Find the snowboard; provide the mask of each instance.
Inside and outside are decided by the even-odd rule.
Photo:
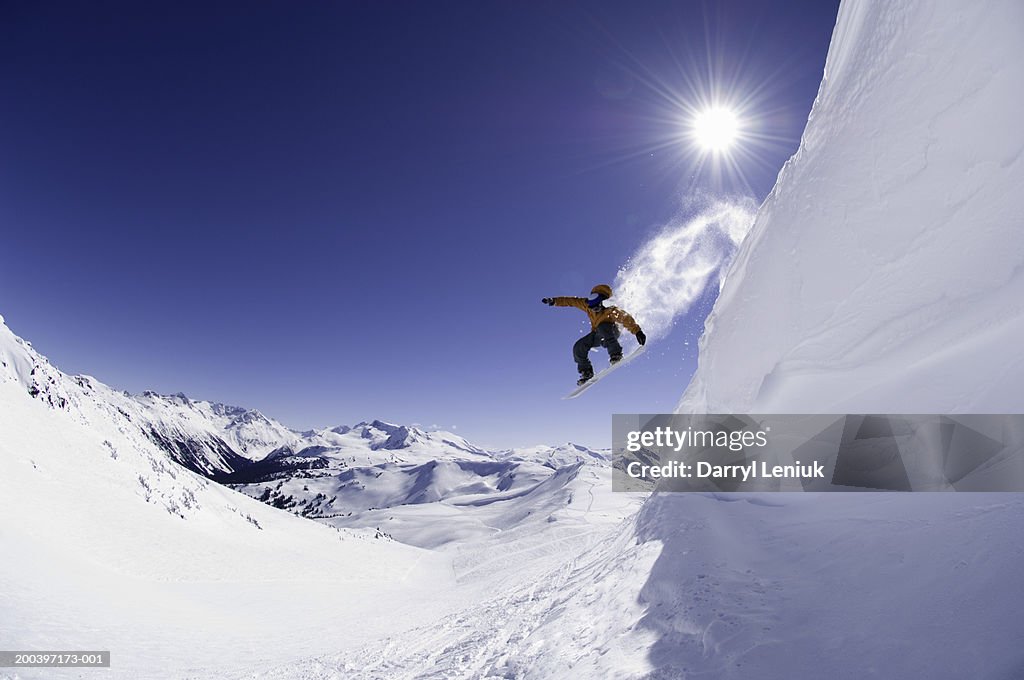
[[[578,386],[570,393],[563,398],[563,400],[573,399],[579,396],[616,369],[620,368],[642,354],[646,350],[646,345],[642,345],[637,347],[634,351],[624,357],[617,363],[609,366],[596,373],[592,378],[582,385]]]

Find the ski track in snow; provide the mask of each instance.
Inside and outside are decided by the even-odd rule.
[[[524,644],[551,614],[552,604],[574,589],[570,584],[585,571],[578,566],[583,556],[605,544],[610,535],[620,530],[618,523],[593,528],[577,523],[568,528],[555,527],[547,532],[539,532],[536,527],[516,527],[484,542],[460,547],[461,558],[455,560],[456,581],[482,594],[476,603],[429,625],[411,629],[358,649],[294,662],[270,669],[250,670],[233,678],[289,679],[293,678],[375,680],[478,679],[524,677],[517,664],[531,657]],[[577,512],[581,520],[594,511],[596,481],[587,481],[590,496],[586,509]],[[494,590],[504,594],[492,597]],[[632,495],[638,505],[640,497]]]
[[[555,601],[576,567],[574,559],[524,589],[493,599],[440,622],[438,626],[412,631],[406,636],[390,639],[383,648],[371,647],[358,652],[341,669],[351,677],[372,680],[391,678],[398,680],[430,680],[436,678],[508,678],[512,672],[508,665],[520,655],[520,644],[538,627],[539,623],[548,613],[551,601]]]

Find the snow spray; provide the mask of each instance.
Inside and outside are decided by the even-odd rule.
[[[616,275],[614,304],[626,310],[638,320],[649,338],[662,337],[668,333],[674,320],[686,312],[700,297],[709,284],[721,285],[722,278],[752,224],[757,207],[752,198],[701,198],[688,200],[677,217],[662,227],[629,258]]]

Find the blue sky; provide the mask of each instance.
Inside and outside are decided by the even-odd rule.
[[[0,33],[0,310],[10,326],[68,373],[87,373],[130,392],[151,389],[255,407],[297,429],[374,419],[450,427],[481,445],[506,446],[566,440],[607,447],[612,412],[662,412],[673,408],[694,369],[695,339],[711,303],[710,295],[643,358],[574,402],[559,400],[576,381],[570,346],[584,330],[582,313],[541,306],[543,296],[586,294],[594,283],[613,282],[617,268],[695,192],[764,198],[797,143],[818,86],[838,2],[801,2],[273,3],[23,3],[7,7]],[[680,133],[687,114],[715,89],[743,100],[760,137],[723,175],[703,170]]]

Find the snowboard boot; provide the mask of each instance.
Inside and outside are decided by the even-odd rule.
[[[591,369],[582,371],[580,373],[580,377],[577,382],[577,386],[581,386],[593,378],[594,374],[592,367]]]
[[[610,361],[610,365],[614,365],[621,361],[623,357],[622,353],[616,353],[618,354],[613,354],[609,356]]]

